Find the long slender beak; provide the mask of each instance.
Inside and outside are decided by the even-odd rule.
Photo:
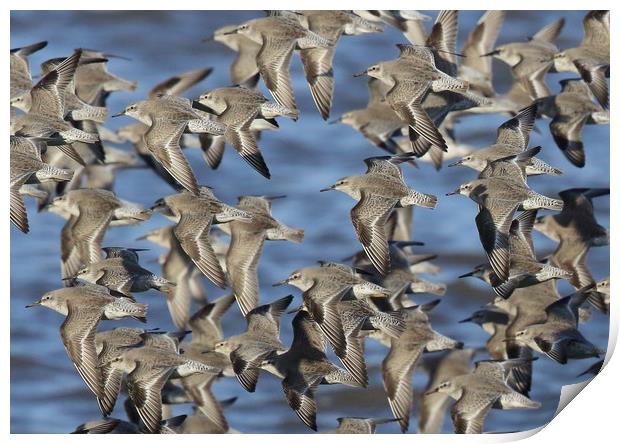
[[[366,75],[367,75],[367,70],[364,70],[364,71],[354,74],[353,73],[353,77],[360,77]]]
[[[446,196],[455,195],[460,194],[460,189],[461,188],[457,189],[451,192],[447,193],[446,192]]]
[[[472,320],[472,318],[470,317],[465,319],[464,319],[460,321],[457,322],[459,323],[464,323],[471,322]]]
[[[340,123],[342,121],[342,117],[337,117],[339,118],[333,119],[327,122],[330,125]]]
[[[330,191],[335,189],[334,185],[332,185],[328,187],[320,190],[318,191],[323,192]]]
[[[515,341],[516,339],[516,337],[507,337],[503,339],[502,342],[506,342]]]
[[[434,388],[434,389],[429,390],[424,393],[424,396],[431,395],[429,394],[437,393],[439,391],[438,388]]]
[[[303,309],[303,305],[301,305],[296,308],[286,311],[286,314],[289,314],[296,313],[302,310]]]
[[[138,240],[146,240],[148,236],[148,234],[146,234],[137,238],[135,239]]]
[[[281,281],[277,282],[271,285],[274,287],[276,287],[286,285],[288,284],[288,278]]]
[[[128,61],[132,61],[132,59],[128,57],[115,54],[105,53],[104,52],[104,57],[109,58],[114,58],[123,60]]]
[[[458,278],[462,278],[469,277],[474,275],[475,271],[471,271],[471,272],[466,273],[459,276],[458,277]]]
[[[493,56],[499,54],[500,51],[499,50],[495,50],[488,53],[482,55],[479,57],[486,57]]]
[[[71,277],[67,277],[60,279],[63,281],[68,281],[72,280],[77,279],[77,276],[73,276]]]
[[[119,117],[125,115],[125,111],[124,110],[111,116],[112,117]]]
[[[463,159],[459,160],[448,165],[448,167],[451,167],[461,165],[463,163]]]
[[[266,200],[271,201],[281,199],[283,199],[287,197],[286,195],[276,195],[272,196],[263,196]]]
[[[41,305],[41,301],[39,300],[25,306],[25,308],[29,308],[34,307],[40,305]]]

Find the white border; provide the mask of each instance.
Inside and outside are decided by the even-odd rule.
[[[458,9],[465,7],[472,10],[499,9],[540,10],[611,9],[613,24],[616,12],[611,1],[573,2],[522,0],[518,2],[473,0],[467,1],[414,2],[366,0],[348,1],[291,1],[273,0],[257,2],[230,0],[225,2],[177,0],[173,3],[169,1],[153,0],[146,2],[132,2],[113,0],[102,2],[59,1],[51,2],[23,0],[2,3],[6,11],[2,16],[2,27],[5,31],[5,50],[10,48],[10,8],[27,10],[44,9],[92,10],[101,9],[123,10],[162,9],[195,10],[201,9],[240,10],[275,9],[376,9],[379,5],[384,9],[407,9],[416,8],[421,10]],[[432,443],[459,442],[477,443],[484,442],[505,442],[528,438],[528,442],[546,444],[550,441],[566,443],[579,442],[610,442],[615,432],[615,422],[619,421],[618,406],[620,365],[618,356],[609,359],[616,343],[620,310],[612,310],[607,367],[579,395],[577,401],[571,402],[545,427],[540,430],[508,435],[478,435],[468,436],[446,435],[389,435],[390,442],[414,442]],[[2,431],[11,442],[22,443],[42,442],[49,443],[85,442],[84,436],[62,435],[10,435],[9,359],[10,341],[9,333],[10,310],[3,310],[3,336],[5,347],[0,370],[3,376],[6,398],[1,405]],[[268,438],[271,443],[290,443],[291,435],[222,435],[207,437],[200,435],[154,436],[142,435],[139,442],[183,442],[204,444],[205,440],[227,443],[246,442],[250,439]],[[619,190],[613,173],[618,172],[620,163],[620,148],[617,128],[613,124],[610,129],[611,162],[612,168],[611,180],[612,196]],[[320,439],[325,442],[372,442],[385,439],[387,435],[364,436],[340,435],[321,435]],[[2,261],[4,292],[4,303],[9,304],[9,255],[6,249]],[[617,283],[618,268],[614,259],[618,259],[612,242],[611,255],[611,274]],[[4,217],[4,228],[0,234],[3,245],[9,245],[9,220]],[[9,151],[5,148],[2,175],[5,185],[8,180]],[[317,434],[294,435],[297,442],[310,442],[318,438]],[[2,58],[3,85],[8,85],[8,59]],[[616,33],[611,25],[612,61],[616,59],[618,45],[613,37]],[[88,441],[108,442],[113,438],[103,435],[92,435]],[[610,79],[611,103],[615,103],[617,95],[615,82]],[[134,438],[117,434],[114,443],[129,443]],[[6,214],[8,210],[8,192],[2,195],[2,204]],[[610,219],[612,227],[617,215],[617,207],[612,205]],[[8,126],[9,116],[9,107],[4,106],[4,121]],[[8,87],[2,90],[4,101],[8,105]]]

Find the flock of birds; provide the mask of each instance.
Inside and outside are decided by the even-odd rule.
[[[585,124],[608,124],[609,11],[590,11],[583,20],[584,37],[579,47],[560,50],[554,43],[565,22],[557,20],[527,40],[494,47],[506,12],[484,12],[459,54],[456,47],[458,11],[441,11],[427,36],[424,31],[425,16],[414,11],[282,11],[218,30],[210,37],[238,52],[229,72],[233,86],[211,89],[192,101],[179,95],[208,76],[211,69],[199,69],[170,78],[152,88],[147,99],[128,105],[120,114],[137,120],[113,132],[104,126],[108,113],[105,101],[112,92],[135,90],[136,82],[119,78],[107,70],[108,53],[84,49],[42,63],[40,79],[33,85],[27,56],[46,47],[46,41],[11,50],[10,219],[21,232],[30,231],[23,195],[36,197],[39,209],[53,212],[67,220],[60,234],[62,288],[48,292],[30,306],[44,306],[65,316],[59,332],[71,361],[97,401],[103,418],[79,425],[75,433],[225,433],[231,430],[222,410],[235,400],[216,400],[210,389],[221,377],[235,377],[248,392],[253,392],[263,370],[280,377],[286,402],[304,424],[316,431],[316,391],[321,384],[343,384],[360,390],[369,385],[363,345],[369,336],[388,348],[380,369],[392,419],[340,418],[336,433],[374,433],[376,425],[395,420],[407,432],[413,405],[412,375],[423,354],[447,350],[434,364],[418,418],[420,433],[438,432],[452,397],[451,416],[456,433],[482,433],[489,409],[538,408],[542,404],[529,398],[535,354],[542,354],[562,365],[571,359],[600,358],[605,354],[581,334],[578,325],[589,317],[584,301],[606,314],[609,310],[609,278],[595,283],[586,263],[590,247],[609,245],[609,232],[595,221],[592,198],[610,193],[608,189],[574,188],[559,192],[560,200],[542,195],[527,186],[527,176],[563,173],[536,157],[542,148],[528,146],[536,118],[551,117],[550,130],[559,148],[577,168],[585,165],[585,154],[580,135]],[[270,214],[273,201],[282,196],[241,196],[235,206],[220,201],[212,188],[198,184],[182,148],[200,147],[210,168],[217,168],[228,144],[262,176],[271,177],[258,143],[262,131],[276,129],[279,116],[297,120],[299,115],[288,69],[292,55],[299,52],[315,105],[324,119],[328,120],[334,92],[333,58],[339,37],[382,31],[382,25],[398,27],[410,43],[398,45],[398,57],[368,67],[370,99],[366,108],[347,112],[333,122],[348,124],[389,155],[365,159],[366,173],[344,177],[321,191],[338,190],[356,200],[350,219],[363,250],[352,256],[350,265],[328,261],[299,269],[277,284],[293,286],[302,292],[302,304],[292,309],[292,295],[267,303],[259,297],[258,267],[265,240],[303,241],[305,230],[285,225]],[[444,294],[446,287],[418,276],[436,270],[432,255],[413,254],[410,234],[412,206],[434,209],[438,198],[407,186],[400,167],[426,157],[439,169],[444,156],[463,157],[451,164],[471,167],[479,176],[450,193],[467,196],[479,206],[475,222],[489,262],[466,274],[487,282],[496,294],[492,301],[463,321],[476,323],[491,335],[484,349],[471,348],[432,329],[430,317],[438,302],[416,304],[411,293]],[[142,237],[168,250],[160,257],[161,277],[141,266],[136,248],[103,246],[107,228],[141,223],[157,212],[173,222]],[[145,164],[177,191],[156,201],[150,208],[120,199],[113,191],[115,171]],[[454,123],[469,113],[503,113],[510,118],[499,127],[494,145],[464,153],[454,138]],[[146,323],[148,306],[133,295],[152,289],[163,292],[176,332],[134,327],[99,329],[102,320],[130,318]],[[510,65],[513,88],[504,96],[494,93],[491,64],[493,56]],[[224,338],[221,317],[235,303],[247,321],[247,330]],[[551,256],[540,261],[532,242],[531,230],[538,230],[559,244]],[[575,71],[577,77],[562,81],[562,92],[552,96],[546,84],[547,72]],[[233,293],[208,302],[202,284],[203,277]],[[280,342],[280,321],[291,312],[294,337],[290,346]],[[109,417],[124,386],[127,392],[127,420]],[[194,415],[171,416],[171,404],[194,403]],[[559,296],[555,281],[564,278],[577,289],[572,295]],[[133,143],[137,156],[108,144]],[[272,97],[271,101],[256,88],[261,78]],[[335,364],[325,355],[328,344],[343,367]],[[476,354],[489,355],[470,368]],[[598,373],[602,359],[585,372]],[[537,217],[540,209],[554,212]]]

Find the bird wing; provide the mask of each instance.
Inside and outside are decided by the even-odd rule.
[[[80,258],[80,251],[73,238],[73,227],[78,218],[72,214],[61,230],[61,243],[60,247],[61,253],[61,275],[62,279],[74,277],[82,265],[82,262]]]
[[[173,230],[183,250],[192,260],[204,275],[208,277],[212,282],[221,288],[225,288],[226,284],[226,279],[217,257],[211,245],[209,237],[209,230],[213,219],[213,215],[207,213],[199,214],[193,214],[190,212],[183,212],[178,223]]]
[[[143,136],[145,144],[150,152],[155,158],[174,179],[186,189],[195,194],[198,194],[198,184],[190,165],[183,153],[180,146],[180,139],[187,125],[186,121],[182,122],[159,119],[154,119],[152,125]]]
[[[575,66],[592,93],[603,108],[608,109],[609,105],[609,87],[607,83],[606,76],[608,65],[600,65],[589,60],[584,60],[578,59],[573,61]]]
[[[256,60],[260,74],[275,100],[281,105],[291,110],[297,109],[296,103],[293,93],[291,80],[289,72],[289,67],[296,40],[284,40],[268,36],[264,36],[263,43]]]
[[[524,151],[527,147],[529,143],[529,136],[534,125],[537,111],[537,104],[535,103],[520,111],[518,115],[502,124],[498,129],[497,138],[497,143],[511,145],[520,149],[520,151]]]
[[[484,421],[491,408],[495,401],[499,398],[499,394],[485,393],[481,393],[470,389],[464,388],[461,398],[455,403],[451,410],[451,414],[455,431],[456,433],[481,434],[483,430]]]
[[[408,157],[404,156],[400,157],[380,156],[382,157],[370,157],[363,160],[367,167],[367,173],[375,173],[392,176],[393,177],[401,180],[403,179],[402,172],[398,164],[407,161]]]
[[[490,10],[484,13],[478,21],[476,26],[473,31],[469,34],[466,42],[462,50],[464,57],[461,63],[461,76],[474,85],[475,89],[479,90],[486,96],[491,96],[495,95],[492,83],[492,58],[484,55],[490,53],[495,45],[501,27],[505,17],[505,11]],[[465,73],[474,72],[474,77]]]
[[[60,332],[66,351],[81,377],[89,388],[95,395],[99,399],[104,397],[101,372],[98,366],[99,363],[95,345],[95,335],[97,326],[103,314],[103,310],[102,306],[90,306],[83,303],[79,305],[70,300],[67,301],[68,311],[67,315],[60,328]]]
[[[458,11],[454,10],[442,10],[439,14],[426,41],[426,46],[435,49],[434,53],[435,63],[438,69],[451,76],[456,76],[457,72],[456,47],[456,43],[458,30]]]
[[[509,243],[509,234],[510,228],[514,214],[520,204],[510,201],[495,200],[495,205],[490,209],[480,206],[479,212],[476,218],[476,223],[482,245],[486,252],[493,270],[502,281],[508,280],[510,266]]]
[[[221,325],[221,318],[234,302],[234,295],[225,295],[206,305],[196,312],[189,320],[189,326],[193,332],[192,337],[192,342],[208,346],[210,341],[216,342],[224,337]]]
[[[355,205],[351,211],[351,217],[357,236],[369,258],[375,267],[382,275],[386,275],[390,269],[390,264],[389,249],[385,227],[388,218],[398,200],[373,195],[362,191],[360,201]]]
[[[103,212],[90,208],[86,205],[82,205],[79,210],[79,214],[72,227],[72,238],[76,247],[79,251],[79,256],[82,262],[88,264],[98,262],[101,258],[101,245],[106,231],[112,218],[112,211]]]
[[[569,116],[556,115],[550,123],[550,131],[557,145],[571,163],[576,166],[581,167],[585,166],[585,153],[582,140],[582,130],[588,119],[588,114],[578,114]]]
[[[293,300],[292,294],[268,304],[262,305],[253,309],[246,315],[246,318],[248,325],[247,331],[264,336],[270,336],[276,339],[279,337],[279,322],[282,315]]]
[[[152,98],[162,94],[174,95],[178,95],[182,93],[203,80],[212,72],[213,68],[203,68],[186,72],[172,77],[158,84],[149,91],[149,97]]]
[[[135,406],[138,414],[144,424],[146,429],[151,433],[157,433],[160,431],[162,418],[162,404],[161,391],[165,383],[174,369],[170,367],[158,367],[152,368],[138,362],[137,367],[127,376],[127,386],[128,394]]]
[[[580,46],[590,48],[594,48],[598,49],[607,47],[609,49],[610,35],[610,16],[609,11],[591,11],[585,16],[583,20],[584,36]]]
[[[65,113],[65,92],[68,86],[72,81],[81,55],[81,51],[76,51],[73,55],[67,58],[54,69],[47,74],[32,88],[31,92],[32,104],[29,112],[33,114],[41,115],[63,120]]]
[[[564,18],[561,18],[556,21],[544,27],[531,37],[531,40],[553,44],[559,35],[565,23]]]
[[[222,115],[220,120],[228,125],[224,134],[225,140],[230,143],[246,162],[262,175],[267,178],[270,178],[270,173],[258,146],[255,134],[250,128],[251,123],[256,117],[259,111],[257,107],[237,106],[229,106]]]
[[[382,363],[383,381],[384,387],[388,397],[388,402],[395,418],[399,418],[400,427],[403,432],[408,429],[409,421],[413,400],[413,390],[411,380],[412,373],[424,349],[424,344],[419,344],[402,342],[397,340],[392,340],[390,350],[388,354]]]
[[[445,140],[438,130],[422,105],[423,100],[430,87],[430,82],[422,82],[409,80],[398,80],[393,88],[387,93],[386,98],[398,116],[402,119],[417,133],[431,144],[440,148],[444,151],[447,151],[447,146]]]
[[[342,322],[338,308],[338,304],[344,295],[350,290],[349,286],[342,287],[329,282],[320,282],[314,284],[311,288],[304,292],[303,297],[304,303],[310,314],[321,330],[334,350],[337,356],[342,358],[346,357],[346,340]]]
[[[321,115],[325,120],[329,118],[332,103],[334,88],[334,82],[333,69],[332,65],[335,52],[335,46],[304,49],[300,50],[300,54],[309,87],[315,104]]]
[[[24,233],[29,233],[29,226],[26,208],[22,197],[19,191],[19,187],[13,187],[13,185],[10,189],[10,219],[13,224]],[[26,176],[30,177],[31,173]]]
[[[110,415],[112,412],[121,389],[122,379],[124,372],[120,369],[115,368],[110,365],[105,365],[101,367],[101,371],[103,390],[103,395],[101,399],[98,398],[99,406],[104,416]]]
[[[259,287],[257,271],[257,267],[265,240],[265,232],[249,230],[240,226],[243,222],[236,223],[231,224],[231,240],[226,259],[226,266],[229,276],[235,297],[240,307],[243,314],[246,315],[254,308],[258,305],[259,295]]]
[[[228,424],[223,412],[222,408],[214,396],[211,390],[211,386],[218,376],[214,374],[195,374],[183,378],[182,383],[185,390],[201,412],[215,424],[220,430],[224,431],[228,430]]]
[[[560,268],[572,272],[570,280],[571,284],[576,288],[580,288],[584,286],[589,285],[595,282],[586,262],[589,248],[582,240],[573,238],[561,240],[556,250],[552,256],[552,260]]]
[[[308,381],[297,372],[288,375],[283,379],[282,384],[285,396],[288,403],[298,416],[307,426],[316,431],[317,430],[316,417],[317,406],[314,397],[314,390],[319,383],[321,378],[317,375]]]

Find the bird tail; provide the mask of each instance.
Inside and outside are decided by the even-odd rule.
[[[541,208],[552,210],[556,210],[561,211],[563,208],[563,200],[554,199],[537,193],[529,199],[522,203],[525,210]]]
[[[402,334],[406,327],[406,322],[403,316],[403,313],[399,311],[391,311],[389,312],[380,312],[369,318],[370,322],[373,326],[393,338],[398,338]]]
[[[412,189],[408,189],[408,195],[400,199],[400,204],[403,206],[407,206],[416,205],[428,208],[434,209],[437,204],[437,197],[433,195],[421,193]]]
[[[261,107],[261,111],[263,115],[266,119],[274,118],[279,116],[283,116],[291,118],[293,120],[297,120],[299,116],[299,111],[294,109],[290,109],[286,107],[275,102],[265,102]]]
[[[89,105],[77,110],[72,110],[71,115],[72,119],[77,121],[86,120],[90,120],[99,123],[103,123],[107,119],[108,111],[106,107],[102,107],[92,106]]]
[[[426,293],[435,295],[439,296],[443,296],[446,292],[447,288],[446,284],[440,283],[436,283],[424,280],[419,280],[410,284],[410,290],[414,293]]]
[[[56,180],[63,181],[69,181],[73,178],[74,172],[73,170],[67,169],[58,168],[50,165],[46,172],[49,178]]]
[[[271,240],[286,240],[291,241],[297,243],[301,243],[304,238],[304,229],[290,227],[283,224],[280,224],[276,229],[269,230],[268,237]]]
[[[99,141],[98,135],[93,133],[88,133],[77,128],[73,128],[62,132],[59,134],[66,140],[76,141],[80,141],[86,143],[95,143]]]
[[[173,291],[176,286],[176,284],[169,281],[168,280],[158,276],[154,276],[153,279],[155,287],[158,290],[168,294],[169,293]]]
[[[557,176],[564,174],[561,170],[553,167],[549,165],[543,161],[537,158],[532,158],[531,163],[527,168],[528,174],[535,175],[545,174]]]
[[[251,214],[247,212],[228,205],[222,205],[222,211],[217,214],[216,218],[218,222],[223,223],[233,221],[233,220],[246,221],[246,222],[252,220]]]
[[[571,277],[573,273],[560,268],[546,264],[542,267],[541,272],[544,276],[552,279],[555,278],[563,278],[567,279]]]
[[[130,317],[143,323],[147,323],[147,318],[146,320],[148,310],[148,306],[149,305],[135,302],[128,302],[132,305],[131,316]]]

